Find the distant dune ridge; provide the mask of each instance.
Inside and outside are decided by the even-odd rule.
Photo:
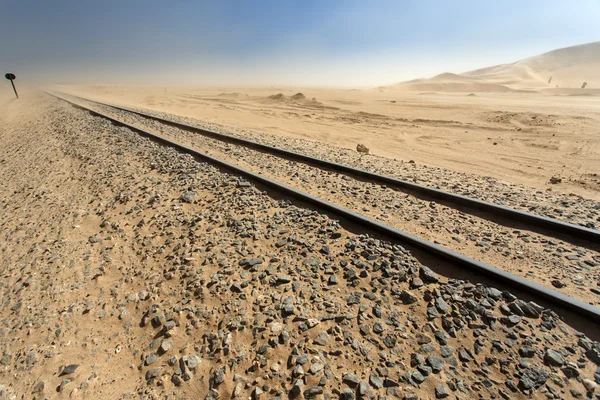
[[[575,94],[582,91],[595,92],[600,89],[600,41],[586,44],[559,49],[535,56],[520,60],[510,64],[503,64],[457,74],[451,73],[443,73],[432,78],[411,80],[377,88],[383,91],[394,90],[452,92],[501,92],[524,91],[545,91],[568,94]],[[587,82],[586,89],[581,89],[583,82]]]

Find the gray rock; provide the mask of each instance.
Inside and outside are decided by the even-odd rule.
[[[146,357],[144,364],[147,366],[148,366],[154,363],[158,360],[158,356],[154,353],[153,353]]]
[[[196,355],[191,355],[187,356],[183,356],[182,359],[185,365],[188,369],[193,370],[198,366],[201,361],[200,357]]]
[[[412,371],[411,378],[415,383],[420,384],[425,381],[426,377],[426,376],[422,374],[419,370]]]
[[[593,362],[597,365],[600,365],[600,342],[594,342],[594,343],[590,345],[588,349],[586,349],[586,356]]]
[[[0,359],[0,364],[5,366],[9,364],[12,358],[12,356],[8,354],[4,354]]]
[[[435,300],[435,305],[438,311],[443,314],[447,313],[449,310],[449,306],[443,298],[439,297],[438,296]]]
[[[394,348],[397,342],[397,338],[396,337],[391,335],[387,335],[383,340],[384,344],[389,348]]]
[[[304,391],[304,397],[307,398],[313,398],[321,394],[323,394],[323,388],[320,386],[313,386]]]
[[[342,381],[352,387],[356,387],[358,384],[360,380],[359,379],[355,374],[351,373],[345,373],[343,376]]]
[[[410,363],[411,367],[417,367],[424,364],[425,362],[423,355],[419,353],[412,353],[411,356]]]
[[[163,340],[160,345],[159,350],[161,353],[165,353],[172,348],[172,340]]]
[[[384,328],[383,325],[379,322],[378,322],[373,325],[373,332],[377,334],[380,334],[384,332]]]
[[[459,360],[462,362],[469,362],[473,359],[469,353],[469,352],[464,349],[461,349],[458,354]]]
[[[305,354],[298,356],[296,360],[296,364],[301,365],[303,365],[309,361],[309,356]]]
[[[450,357],[454,352],[454,348],[448,345],[444,345],[440,350],[442,357],[445,358]]]
[[[420,271],[420,276],[424,281],[431,282],[439,282],[439,278],[437,274],[430,269],[430,268],[425,266],[421,266]]]
[[[554,287],[559,288],[563,288],[567,286],[567,285],[564,281],[556,279],[554,280],[552,280],[551,283]]]
[[[448,341],[450,337],[446,332],[442,330],[439,330],[434,333],[434,336],[437,341],[440,345],[447,345]]]
[[[234,293],[243,293],[243,288],[240,283],[235,283],[231,285],[230,290]]]
[[[544,355],[544,360],[547,365],[560,367],[561,366],[565,363],[565,360],[563,356],[559,353],[551,349],[547,349]]]
[[[288,397],[289,399],[293,399],[297,398],[301,395],[302,391],[303,383],[299,379],[292,387],[288,393]]]
[[[385,378],[384,382],[383,383],[384,387],[390,388],[391,387],[398,387],[399,385],[399,383],[394,380],[393,380],[389,378]]]
[[[364,381],[360,381],[358,387],[358,393],[361,398],[362,398],[367,395],[367,394],[369,391],[369,385],[368,383]]]
[[[180,201],[187,203],[192,203],[194,202],[195,194],[193,191],[186,191],[185,193],[180,196]]]
[[[367,154],[369,154],[369,148],[366,146],[362,144],[357,144],[356,151],[360,153]]]
[[[371,373],[369,379],[369,381],[372,387],[376,388],[374,389],[379,389],[383,387],[383,380],[381,380],[378,376],[373,373]]]
[[[327,332],[321,332],[314,340],[314,344],[320,345],[323,346],[327,345],[329,341],[329,334],[328,336]]]
[[[210,389],[208,393],[205,398],[205,400],[218,400],[219,398],[219,392],[215,389]]]
[[[44,381],[39,381],[36,385],[33,390],[33,393],[43,393],[46,385]]]
[[[161,374],[162,368],[160,367],[156,367],[148,370],[145,375],[146,380],[150,380],[159,377]]]
[[[222,368],[218,368],[214,371],[212,375],[211,374],[210,383],[212,388],[217,387],[223,383],[225,379],[225,369],[223,366]]]
[[[418,301],[418,298],[411,293],[411,292],[404,290],[403,290],[400,295],[400,300],[405,304],[412,304]]]
[[[448,387],[444,384],[440,384],[435,387],[435,395],[437,399],[448,397],[450,394]]]
[[[313,363],[309,369],[309,372],[314,375],[321,371],[324,367],[324,365],[320,363]]]
[[[531,346],[527,345],[520,348],[519,349],[519,355],[522,357],[526,358],[530,358],[535,356],[535,349]]]
[[[79,365],[77,364],[70,364],[65,367],[59,375],[60,376],[68,375],[74,373],[76,369],[77,369]]]
[[[289,275],[280,275],[278,276],[277,276],[276,280],[278,284],[284,284],[292,282],[293,278]]]
[[[409,285],[411,289],[417,289],[423,286],[424,286],[424,284],[423,280],[417,277],[415,277],[411,279],[410,285]]]
[[[428,336],[424,334],[418,334],[416,337],[417,344],[421,345],[429,343],[431,343],[432,339]]]
[[[542,386],[546,382],[549,377],[549,373],[541,368],[534,367],[530,367],[524,369],[519,372],[520,378],[518,387],[523,391],[527,391],[531,389],[536,389]]]
[[[253,267],[253,266],[262,264],[265,261],[261,258],[253,258],[249,260],[246,263],[248,266]]]
[[[525,316],[531,318],[539,318],[544,308],[533,302],[526,302],[521,300],[517,300],[509,305],[509,309],[515,314],[521,316]]]
[[[444,366],[444,361],[436,355],[432,354],[427,357],[427,363],[432,369],[434,373],[437,373],[441,372]]]
[[[286,315],[288,315],[293,314],[295,310],[295,306],[293,304],[289,303],[288,303],[284,305],[283,310]]]
[[[157,314],[159,315],[155,315],[151,320],[152,326],[156,328],[164,324],[165,323],[165,319],[163,315],[161,314]]]
[[[66,378],[64,379],[63,379],[61,383],[57,389],[57,392],[63,392],[65,386],[71,382],[71,379]]]

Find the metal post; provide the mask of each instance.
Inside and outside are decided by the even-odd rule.
[[[19,97],[14,84],[14,82],[12,79],[10,80],[14,91],[17,98],[18,99]]]
[[[14,84],[14,79],[16,79],[16,75],[12,73],[6,73],[5,76],[6,79],[10,80],[14,91],[17,98],[18,99],[19,97]]]

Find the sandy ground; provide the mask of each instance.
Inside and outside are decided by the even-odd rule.
[[[132,124],[282,183],[380,221],[406,232],[440,244],[455,251],[538,283],[594,305],[600,303],[599,247],[561,240],[545,232],[539,234],[515,225],[514,221],[491,221],[478,215],[467,215],[459,210],[380,185],[361,181],[348,176],[294,162],[237,145],[233,145],[143,118],[131,113],[74,98],[78,102]],[[350,165],[386,175],[394,174],[406,178],[416,175],[425,185],[448,188],[466,187],[469,191],[476,189],[485,194],[484,200],[505,204],[508,199],[521,209],[583,225],[595,224],[600,217],[600,204],[550,192],[543,192],[543,197],[536,191],[515,185],[509,186],[468,174],[459,175],[449,170],[427,168],[408,163],[398,163],[384,157],[362,156],[355,151],[339,149],[327,144],[264,134],[235,131],[211,124],[207,126],[196,120],[182,122],[229,134]],[[179,118],[167,114],[168,119]]]
[[[372,154],[496,178],[509,183],[517,183],[536,188],[578,194],[597,201],[600,196],[600,95],[582,96],[534,93],[452,93],[290,88],[189,88],[98,85],[57,87],[62,90],[94,99],[130,106],[136,106],[230,126],[290,137],[301,138],[353,149],[359,142],[370,148]],[[562,183],[550,185],[549,181],[552,176],[561,177]]]
[[[479,283],[449,277],[440,265],[424,266],[402,247],[349,232],[325,216],[272,198],[243,181],[145,139],[42,94],[32,94],[17,101],[3,100],[0,121],[0,197],[1,272],[0,291],[0,395],[4,398],[136,398],[155,399],[202,398],[211,400],[235,398],[348,399],[477,397],[514,398],[556,398],[592,396],[600,377],[600,346],[597,326],[565,323],[550,310]]]

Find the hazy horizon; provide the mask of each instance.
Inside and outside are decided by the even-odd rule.
[[[524,4],[513,0],[495,3],[468,1],[451,3],[432,1],[378,2],[342,1],[321,2],[311,1],[208,2],[201,4],[184,1],[165,4],[154,1],[102,2],[78,2],[72,1],[38,2],[25,1],[2,1],[3,12],[0,16],[0,68],[3,73],[14,72],[21,83],[116,83],[190,85],[277,85],[367,87],[432,76],[445,72],[459,72],[515,61],[559,48],[600,40],[597,23],[600,18],[600,0],[581,0],[575,4],[558,1],[531,1]]]

